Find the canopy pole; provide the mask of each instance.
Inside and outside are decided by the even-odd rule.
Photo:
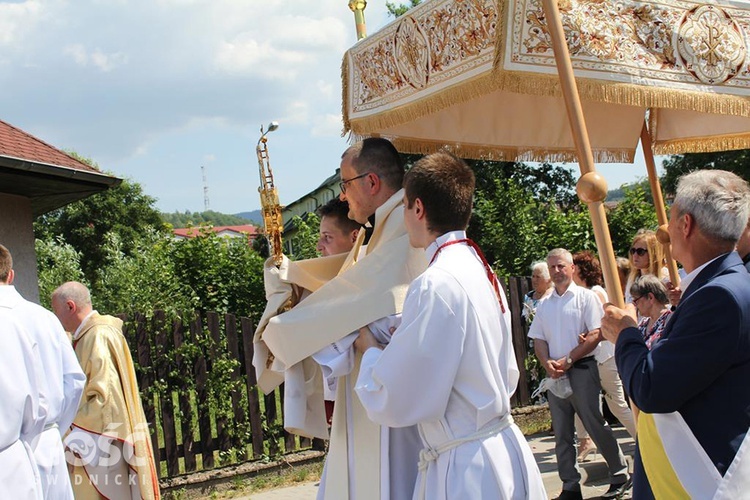
[[[590,143],[564,32],[562,22],[556,0],[543,0],[543,5],[555,57],[557,67],[580,168],[581,176],[576,187],[579,198],[588,206],[597,245],[607,291],[610,301],[619,308],[625,306],[609,230],[603,203],[606,198],[607,190],[606,180],[596,172]]]
[[[667,266],[671,282],[675,287],[679,286],[680,280],[676,263],[671,254],[671,246],[668,231],[667,232],[668,220],[660,183],[657,175],[653,153],[651,139],[645,119],[641,134],[641,142],[652,195],[656,211],[659,227],[657,233],[657,239],[663,246],[665,254]]]
[[[350,0],[348,4],[350,10],[354,13],[355,21],[355,25],[357,36],[357,41],[361,40],[366,37],[366,25],[364,13],[367,4],[366,0]]]

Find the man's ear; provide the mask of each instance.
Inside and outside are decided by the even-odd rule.
[[[353,229],[350,233],[349,237],[350,237],[351,242],[354,243],[356,242],[359,231],[359,229]]]
[[[382,185],[382,181],[380,177],[376,174],[371,172],[367,177],[366,181],[369,183],[370,193],[373,195],[377,194],[380,190]]]
[[[680,229],[682,232],[684,237],[687,238],[689,235],[694,234],[697,227],[694,218],[690,213],[686,213],[681,216],[681,220]]]
[[[15,274],[13,269],[10,269],[8,273],[7,281],[7,285],[12,285],[14,280]]]
[[[415,212],[414,213],[418,220],[422,220],[425,216],[426,212],[423,203],[420,198],[416,198],[413,204]]]

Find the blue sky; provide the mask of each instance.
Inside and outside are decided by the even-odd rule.
[[[205,209],[201,166],[205,166],[211,209],[228,214],[259,209],[256,146],[261,125],[276,119],[281,126],[268,137],[270,158],[282,203],[289,203],[312,189],[333,173],[348,142],[342,137],[340,65],[343,54],[356,40],[353,15],[343,0],[47,0],[0,1],[0,118],[59,148],[73,150],[96,161],[105,170],[140,183],[147,194],[157,199],[157,209],[167,212]],[[634,165],[599,166],[611,188],[647,175],[641,162]],[[370,0],[365,13],[369,33],[389,23],[384,0]]]

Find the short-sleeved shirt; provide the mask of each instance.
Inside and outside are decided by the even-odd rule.
[[[600,328],[603,315],[603,307],[597,295],[592,291],[572,283],[562,295],[558,295],[556,290],[545,300],[538,305],[534,319],[530,326],[528,336],[533,339],[540,339],[546,341],[549,347],[549,354],[551,358],[556,359],[566,356],[578,345],[578,335],[595,329]]]

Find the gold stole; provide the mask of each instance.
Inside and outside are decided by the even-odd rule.
[[[111,316],[103,316],[96,313],[87,319],[82,333],[75,343],[75,351],[87,379],[82,398],[73,425],[95,437],[100,435],[115,438],[134,450],[137,459],[130,461],[130,467],[136,471],[141,497],[145,500],[160,499],[159,486],[148,427],[143,411],[132,359],[125,339],[122,333],[122,321]]]

